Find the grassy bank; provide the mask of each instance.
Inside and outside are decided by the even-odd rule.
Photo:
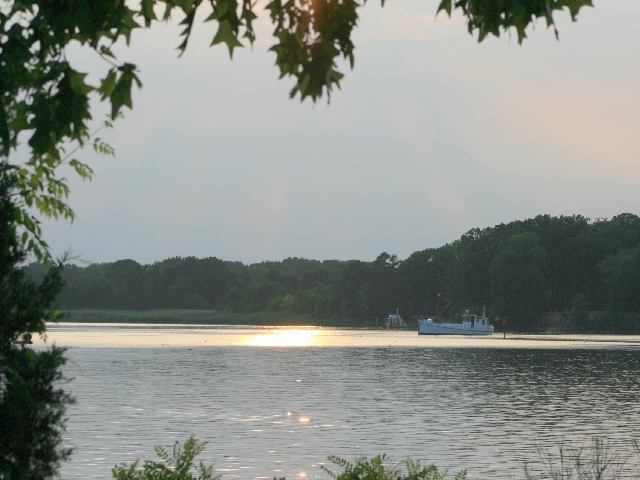
[[[303,325],[342,327],[375,327],[375,322],[358,320],[348,320],[336,318],[323,318],[308,314],[295,314],[287,312],[274,312],[264,311],[252,313],[236,313],[211,310],[147,310],[143,311],[121,310],[72,310],[63,312],[67,317],[62,321],[84,323],[122,323],[145,324],[191,324],[214,325],[261,325],[270,326]],[[381,326],[382,321],[378,321]]]

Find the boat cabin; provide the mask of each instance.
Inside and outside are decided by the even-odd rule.
[[[386,327],[390,329],[395,329],[406,328],[406,324],[399,314],[397,313],[395,314],[390,314],[387,319],[386,322]]]
[[[470,314],[469,310],[465,310],[465,314],[463,316],[463,328],[467,329],[480,330],[485,330],[489,329],[489,320],[484,315],[480,316],[476,314]]]

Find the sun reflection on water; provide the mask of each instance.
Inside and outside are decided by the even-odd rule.
[[[287,329],[283,330],[279,329],[269,329],[250,336],[243,341],[243,345],[273,347],[301,347],[312,346],[316,344],[317,331],[309,329]]]

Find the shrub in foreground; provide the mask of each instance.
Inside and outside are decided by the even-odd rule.
[[[54,347],[33,349],[28,347],[33,334],[45,335],[45,322],[57,319],[57,314],[52,305],[63,284],[61,277],[62,265],[50,265],[40,282],[31,281],[20,266],[28,258],[19,229],[22,213],[16,202],[20,194],[17,179],[18,171],[0,159],[0,480],[45,480],[56,476],[60,465],[71,453],[71,449],[63,444],[67,407],[73,404],[73,398],[59,386],[63,378],[61,367],[65,364],[64,349]]]
[[[201,461],[198,466],[194,467],[195,457],[199,455],[204,449],[206,442],[199,442],[193,435],[185,443],[183,449],[177,441],[173,447],[173,453],[171,457],[163,447],[155,446],[155,452],[160,458],[161,462],[146,461],[140,469],[138,459],[129,466],[125,464],[117,465],[111,470],[115,480],[220,480],[221,475],[213,475],[213,466],[205,466]],[[362,457],[358,459],[353,463],[339,457],[331,456],[329,460],[344,470],[340,473],[335,473],[327,468],[321,467],[332,478],[338,480],[445,480],[448,471],[440,471],[435,465],[423,466],[409,458],[400,465],[392,466],[386,465],[386,455],[380,455],[369,459]],[[456,475],[455,480],[466,480],[466,470],[460,472]],[[273,480],[286,480],[285,476],[278,479]]]
[[[628,463],[629,451],[625,455],[612,451],[606,438],[594,437],[589,446],[558,446],[558,451],[539,449],[539,464],[525,463],[523,478],[527,480],[617,480],[621,478],[640,478],[638,469]],[[162,462],[146,461],[141,469],[137,460],[130,466],[122,465],[114,467],[112,471],[115,480],[221,480],[220,475],[214,475],[212,466],[205,467],[201,461],[198,467],[194,467],[195,457],[201,453],[206,443],[191,437],[185,442],[183,450],[176,441],[172,457],[161,447],[156,446],[155,450]],[[409,458],[399,464],[390,465],[385,454],[370,458],[361,457],[353,462],[332,455],[328,459],[342,470],[337,473],[323,466],[322,468],[329,477],[336,480],[444,480],[449,472],[440,470],[434,464],[426,466]],[[453,480],[467,480],[467,473],[464,469],[455,476]],[[640,457],[640,445],[634,441],[633,452]],[[278,478],[272,480],[286,480],[285,476]]]
[[[329,460],[343,469],[343,473],[336,473],[324,467],[321,468],[332,478],[338,480],[444,480],[447,476],[447,471],[441,471],[434,465],[424,466],[408,457],[402,464],[395,466],[391,466],[385,465],[386,461],[386,455],[380,455],[369,459],[362,457],[353,463],[339,457],[330,456]],[[456,475],[455,480],[466,480],[466,469]]]
[[[143,467],[139,468],[139,459],[129,466],[124,464],[116,465],[112,470],[113,477],[117,480],[220,480],[220,475],[213,475],[213,466],[205,466],[201,461],[196,468],[193,461],[203,450],[207,442],[199,442],[193,435],[185,442],[183,449],[176,440],[171,456],[163,447],[156,446],[155,451],[161,462],[145,461]]]

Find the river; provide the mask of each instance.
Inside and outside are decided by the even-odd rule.
[[[326,456],[335,455],[348,459],[385,453],[396,463],[408,456],[449,470],[452,475],[466,467],[470,478],[522,479],[524,462],[535,462],[539,448],[588,443],[594,436],[607,437],[611,451],[625,454],[640,432],[640,337],[580,336],[492,336],[488,338],[437,338],[418,336],[417,332],[304,328],[229,327],[71,324],[50,325],[47,342],[69,347],[65,374],[71,381],[65,386],[78,401],[70,410],[65,441],[76,449],[70,461],[63,465],[61,478],[111,478],[110,469],[117,463],[154,458],[153,445],[169,446],[192,435],[209,443],[201,457],[227,479],[273,478],[286,475],[288,479],[328,478],[320,466],[332,467]]]

